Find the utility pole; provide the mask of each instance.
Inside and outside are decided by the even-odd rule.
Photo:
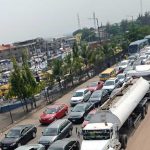
[[[77,15],[78,27],[78,29],[81,29],[80,18],[78,13]]]
[[[140,0],[140,11],[142,17],[143,15],[143,2],[144,1]]]
[[[101,44],[100,29],[98,18],[87,18],[91,20],[92,19],[93,20],[94,19],[97,25],[97,29],[98,33],[99,44]]]
[[[93,15],[94,27],[96,31],[96,20],[95,13],[94,11]]]

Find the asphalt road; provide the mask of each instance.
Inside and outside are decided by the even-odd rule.
[[[136,130],[132,131],[131,135],[130,135],[128,143],[127,150],[149,150],[150,148],[150,141],[149,143],[150,135],[150,111],[149,109],[148,113],[143,121],[142,120],[138,126],[137,126]],[[39,121],[39,117],[42,112],[43,112],[44,108],[37,112],[33,113],[30,117],[24,120],[17,124],[27,124],[31,123],[32,124],[36,124],[38,131],[37,129],[37,134],[36,138],[30,141],[29,143],[37,143],[40,137],[42,132],[46,126],[40,125]],[[99,80],[98,79],[98,77],[95,77],[93,78],[79,86],[72,91],[62,97],[58,100],[57,99],[56,103],[65,103],[69,105],[70,98],[72,97],[73,92],[77,89],[85,87],[88,85],[88,82],[95,81]],[[77,137],[77,135],[75,131],[77,127],[80,131],[81,129],[81,125],[74,125],[74,128],[72,137]],[[4,134],[8,132],[7,130],[6,132],[2,133],[0,139],[4,137]],[[79,138],[81,142],[82,141],[82,137],[78,137],[78,140]],[[2,123],[1,121],[0,123]]]

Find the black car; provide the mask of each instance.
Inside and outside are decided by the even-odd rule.
[[[93,103],[95,107],[97,107],[101,105],[109,98],[109,94],[108,90],[104,90],[103,89],[95,91],[94,91],[91,96],[89,100],[88,101],[88,102]]]
[[[41,144],[45,146],[47,149],[54,141],[58,140],[71,136],[72,134],[73,127],[72,122],[71,122],[67,119],[60,119],[56,121],[51,124],[46,128],[42,134],[42,136],[39,141],[39,144]]]
[[[28,125],[19,125],[13,128],[6,134],[4,139],[2,139],[2,141],[0,143],[0,148],[3,150],[12,150],[16,148],[21,145],[26,144],[30,139],[31,141],[31,139],[36,137],[37,127],[36,129],[35,125],[30,124]]]
[[[84,121],[84,117],[89,113],[87,112],[90,112],[94,107],[93,103],[86,102],[86,103],[77,104],[71,111],[70,116],[69,114],[68,120],[69,120],[74,123],[82,123]]]
[[[68,139],[59,140],[53,143],[48,149],[49,150],[80,150],[80,144],[78,140],[77,139],[69,138],[70,139],[66,138]]]

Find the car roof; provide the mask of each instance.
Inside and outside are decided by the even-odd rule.
[[[47,128],[58,128],[66,121],[68,121],[68,119],[59,119],[49,125]]]
[[[80,142],[76,139],[74,138],[64,138],[66,139],[58,140],[53,143],[52,144],[49,148],[48,150],[51,148],[56,148],[56,147],[60,148],[64,148],[69,142],[74,141]]]
[[[75,107],[78,106],[85,106],[83,105],[87,106],[86,105],[91,103],[87,102],[83,102],[85,103],[80,103],[75,106]]]
[[[124,75],[125,77],[125,73],[121,73],[116,76]]]
[[[40,144],[28,144],[30,145],[26,145],[18,147],[16,150],[30,150],[34,148],[42,148],[44,146]]]
[[[82,88],[84,89],[79,89],[75,91],[77,92],[85,92],[83,91],[87,90],[87,88]]]
[[[117,79],[115,77],[111,77],[113,78],[109,78],[108,80],[105,81],[113,81]]]
[[[112,68],[107,68],[107,69],[100,73],[101,74],[105,74],[110,73],[116,69]]]
[[[25,128],[26,127],[33,126],[33,124],[28,124],[26,125],[20,125],[16,126],[13,128],[11,129],[16,129],[19,130],[17,129],[21,130]]]
[[[55,104],[51,105],[46,107],[47,108],[56,108],[62,106],[64,104]]]

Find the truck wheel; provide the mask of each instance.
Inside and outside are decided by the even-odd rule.
[[[127,135],[123,134],[125,135],[122,135],[120,141],[121,139],[121,145],[122,149],[126,149],[127,145]]]
[[[142,117],[142,119],[144,119],[146,114],[146,110],[144,106],[141,113]]]

